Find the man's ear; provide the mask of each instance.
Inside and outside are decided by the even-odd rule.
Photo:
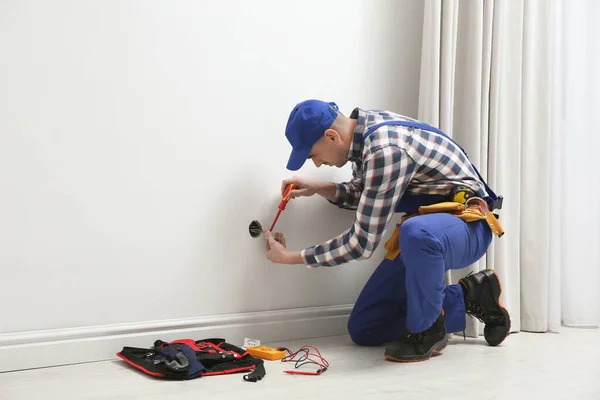
[[[341,138],[338,132],[333,129],[327,129],[324,134],[327,139],[332,141],[335,143],[340,142],[341,140]]]

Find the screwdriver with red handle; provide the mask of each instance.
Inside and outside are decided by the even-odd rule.
[[[282,200],[279,205],[277,214],[274,220],[270,229],[271,233],[282,211],[285,210],[286,206],[290,199],[290,194],[291,190],[296,186],[293,184],[289,184],[286,188],[282,196]]]

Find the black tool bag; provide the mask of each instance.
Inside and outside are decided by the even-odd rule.
[[[252,371],[242,377],[245,381],[256,382],[262,379],[266,373],[264,367],[263,360],[252,356],[244,350],[219,338],[201,340],[183,339],[170,342],[156,341],[150,349],[128,347],[124,347],[117,355],[129,364],[149,375],[160,378],[180,380],[187,380],[206,376],[227,374]]]

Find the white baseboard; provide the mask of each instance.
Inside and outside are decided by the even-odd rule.
[[[224,338],[230,343],[242,345],[245,337],[259,339],[262,343],[347,334],[347,322],[352,306],[348,305],[332,306],[234,314],[186,319],[155,321],[135,323],[4,334],[0,334],[0,372],[115,359],[117,354],[124,346],[141,347],[150,347],[156,339],[168,341],[184,338],[200,339],[212,337]]]

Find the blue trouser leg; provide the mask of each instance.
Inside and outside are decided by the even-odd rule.
[[[348,322],[348,331],[354,342],[360,345],[379,345],[385,342],[389,342],[399,337],[406,327],[406,288],[405,281],[406,277],[404,265],[399,256],[395,261],[384,259],[378,266],[362,290],[355,304]]]
[[[359,295],[349,320],[348,329],[352,338],[357,344],[368,345],[377,345],[396,340],[405,328],[414,333],[428,329],[438,317],[443,308],[446,315],[446,326],[449,333],[465,330],[466,320],[463,292],[459,284],[444,287],[444,274],[447,270],[464,268],[478,260],[484,255],[492,239],[492,234],[485,221],[466,223],[458,218],[449,214],[431,214],[410,218],[402,224],[400,230],[400,256],[394,261],[384,259],[375,271]]]

